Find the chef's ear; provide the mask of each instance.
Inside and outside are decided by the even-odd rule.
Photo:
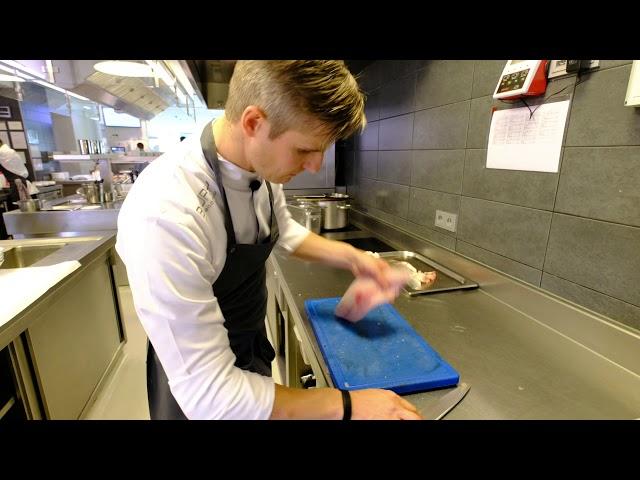
[[[251,137],[255,136],[263,129],[268,128],[268,123],[266,119],[266,116],[262,109],[254,105],[249,105],[244,110],[241,117],[240,122],[241,127],[246,136]]]

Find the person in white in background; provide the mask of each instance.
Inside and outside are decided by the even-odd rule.
[[[0,185],[3,188],[10,188],[10,199],[12,203],[20,200],[19,194],[15,185],[15,179],[24,180],[29,195],[37,194],[39,191],[36,186],[31,183],[27,178],[29,174],[25,161],[18,153],[0,140],[0,181],[5,185]]]
[[[230,82],[225,114],[196,135],[176,145],[143,170],[120,209],[116,248],[126,266],[136,311],[149,339],[147,361],[147,380],[150,419],[421,419],[415,406],[393,392],[379,388],[345,392],[333,388],[295,389],[276,384],[271,377],[271,363],[276,355],[266,336],[265,321],[266,305],[265,262],[273,246],[281,247],[296,257],[350,270],[357,276],[372,277],[384,289],[389,265],[343,242],[330,241],[311,232],[293,220],[287,210],[282,185],[303,171],[319,172],[325,149],[337,139],[349,136],[365,127],[364,100],[356,81],[342,61],[238,61]]]
[[[0,140],[0,165],[5,169],[16,175],[24,178],[28,178],[28,171],[25,163],[21,156],[14,150]]]

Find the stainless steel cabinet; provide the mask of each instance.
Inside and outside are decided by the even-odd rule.
[[[102,380],[119,359],[119,354],[125,339],[114,293],[114,288],[109,261],[106,256],[92,264],[84,270],[72,289],[60,296],[25,333],[39,391],[43,401],[44,412],[46,419],[78,419],[91,403]]]
[[[280,369],[284,376],[284,382],[288,387],[301,388],[326,387],[327,383],[304,327],[296,307],[288,299],[286,280],[279,275],[276,261],[270,258],[267,264],[267,286],[268,292],[267,315],[267,323],[276,353],[276,358],[279,363]]]

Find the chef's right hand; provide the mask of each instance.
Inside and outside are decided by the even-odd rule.
[[[424,419],[418,412],[415,406],[400,396],[390,390],[378,389],[366,389],[364,390],[354,390],[350,391],[352,408],[352,419],[357,420],[422,420]]]

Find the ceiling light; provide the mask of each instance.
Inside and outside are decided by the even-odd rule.
[[[117,76],[134,77],[153,77],[153,72],[151,67],[145,64],[131,61],[105,61],[94,64],[94,69],[100,72]]]
[[[22,78],[14,75],[12,75],[0,74],[0,82],[23,82],[26,80]]]

